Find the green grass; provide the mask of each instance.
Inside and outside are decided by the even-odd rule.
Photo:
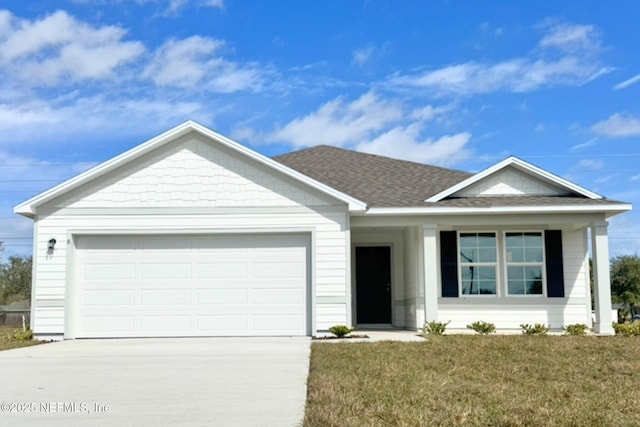
[[[10,339],[10,336],[17,330],[22,330],[22,327],[8,326],[0,326],[0,351],[5,350],[23,347],[35,345],[42,343],[40,341],[32,340],[18,340]]]
[[[312,344],[305,426],[611,426],[640,426],[640,339],[616,337],[522,336],[434,336],[421,343],[382,342],[376,343]]]

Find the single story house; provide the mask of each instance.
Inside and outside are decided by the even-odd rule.
[[[416,329],[431,320],[450,321],[449,329],[462,329],[476,319],[495,323],[498,329],[519,329],[520,323],[543,323],[558,329],[567,324],[585,323],[601,334],[612,334],[607,218],[632,209],[629,204],[612,201],[513,156],[481,172],[473,174],[322,145],[269,158],[190,120],[15,207],[13,211],[34,220],[34,262],[31,324],[36,337],[50,339],[104,337],[314,335],[336,324]],[[591,319],[589,257],[594,263],[595,323]]]

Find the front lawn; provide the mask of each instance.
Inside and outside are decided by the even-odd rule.
[[[307,403],[304,426],[454,426],[458,425],[489,426],[632,426],[640,425],[640,339],[617,337],[519,336],[445,336],[431,338],[422,343],[382,342],[378,343],[313,343],[312,348]]]
[[[42,343],[32,339],[26,340],[22,339],[18,339],[22,332],[22,328],[13,326],[0,326],[0,351],[5,350],[16,348],[29,346],[34,345]]]

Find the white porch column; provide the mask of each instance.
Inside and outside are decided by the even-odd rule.
[[[594,283],[595,317],[594,332],[598,334],[609,335],[615,335],[612,325],[612,313],[609,256],[607,228],[608,224],[605,220],[601,222],[593,223],[591,227],[592,249],[592,259]]]
[[[434,224],[423,225],[423,249],[424,287],[425,309],[425,322],[436,321],[438,317],[438,269],[437,230],[437,226]]]

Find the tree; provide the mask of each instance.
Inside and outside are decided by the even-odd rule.
[[[640,310],[640,255],[635,255],[625,255],[616,257],[611,260],[611,288],[613,301],[622,304],[632,316]]]
[[[8,304],[13,302],[31,298],[32,257],[20,256],[10,256],[7,263],[0,263],[0,304]]]

